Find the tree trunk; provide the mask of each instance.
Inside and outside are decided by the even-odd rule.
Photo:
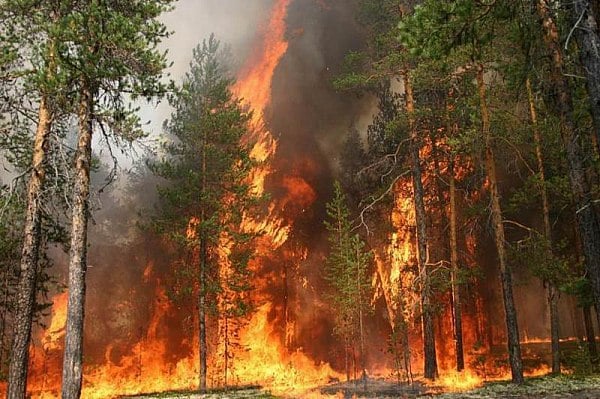
[[[349,382],[351,378],[350,371],[349,351],[349,343],[347,342],[345,342],[345,350],[344,348],[345,356],[345,365],[346,377],[346,381]]]
[[[228,379],[229,357],[229,331],[228,320],[228,316],[226,313],[225,318],[225,322],[224,345],[224,386],[226,390],[228,386]]]
[[[538,0],[537,5],[538,13],[542,21],[545,42],[552,55],[552,65],[550,77],[554,88],[560,120],[561,134],[567,157],[569,168],[569,176],[571,188],[576,206],[576,218],[584,253],[586,270],[592,285],[597,315],[600,319],[600,225],[593,205],[589,182],[586,176],[584,161],[585,155],[580,143],[573,117],[573,105],[571,89],[567,80],[563,73],[563,56],[559,41],[558,29],[545,0]]]
[[[587,79],[586,83],[587,87],[590,110],[594,123],[596,139],[596,146],[600,145],[600,38],[597,23],[592,5],[589,0],[574,0],[570,8],[571,14],[571,22],[575,28],[575,36],[578,43],[580,59]],[[596,148],[600,153],[600,148]]]
[[[596,22],[597,27],[598,25],[598,21],[600,21],[600,0],[591,0],[590,3],[593,16]]]
[[[361,257],[360,248],[357,244],[356,252],[357,274],[357,279],[358,307],[360,343],[360,362],[363,386],[365,392],[367,388],[366,358],[365,351],[365,334],[364,330],[363,309],[362,281],[363,277],[361,274]]]
[[[414,117],[414,100],[412,86],[408,72],[403,73],[405,93],[406,110],[409,118],[410,140],[411,165],[414,196],[414,201],[416,220],[418,263],[421,282],[421,297],[423,332],[424,356],[424,377],[430,379],[435,379],[438,373],[437,368],[433,313],[431,301],[431,290],[429,273],[427,263],[427,238],[426,215],[424,201],[424,193],[420,160],[418,138]]]
[[[20,270],[19,283],[17,291],[12,349],[9,369],[7,399],[18,399],[25,398],[27,381],[30,339],[36,291],[36,280],[39,255],[39,248],[41,244],[41,209],[42,195],[46,174],[45,165],[48,149],[48,138],[50,134],[53,117],[46,95],[41,97],[38,113],[38,123],[35,135],[32,164],[32,168],[28,184],[27,199],[27,206],[25,218],[22,253],[20,263]]]
[[[206,390],[207,368],[207,345],[206,322],[206,287],[207,269],[208,251],[207,244],[206,226],[201,226],[200,241],[200,259],[198,305],[199,341],[199,389],[202,393]],[[203,140],[201,159],[202,165],[202,185],[201,190],[202,196],[207,189],[206,170],[207,172],[206,149],[206,136]],[[204,205],[202,205],[200,220],[201,224],[206,224],[206,211]]]
[[[452,307],[455,346],[456,368],[458,372],[464,370],[464,354],[462,324],[462,314],[459,275],[460,268],[458,255],[457,230],[456,190],[456,185],[454,173],[454,157],[451,156],[448,173],[449,173],[449,195],[450,207],[449,224],[451,272]]]
[[[582,308],[584,318],[584,322],[586,338],[588,345],[588,349],[591,361],[595,364],[598,360],[598,355],[597,351],[596,342],[591,313],[591,308],[588,304]]]
[[[94,95],[89,83],[84,81],[81,88],[79,104],[79,132],[75,163],[74,185],[73,189],[71,238],[69,258],[69,273],[68,296],[66,329],[62,381],[62,399],[78,399],[81,393],[82,379],[83,333],[86,283],[85,278],[87,266],[87,231],[89,211],[91,149],[93,126],[92,116]]]
[[[547,252],[548,259],[553,259],[552,242],[552,234],[550,218],[550,207],[546,188],[545,173],[542,150],[542,140],[538,125],[536,107],[530,80],[528,77],[526,83],[535,147],[537,166],[540,181],[540,185],[539,189],[542,201],[542,208],[544,231],[544,236],[548,243]],[[550,312],[550,320],[552,359],[552,373],[558,374],[562,371],[560,370],[559,325],[558,299],[559,293],[554,281],[544,281],[547,286],[548,301]]]
[[[477,79],[482,121],[482,131],[485,141],[485,164],[489,185],[489,189],[491,200],[491,211],[495,242],[498,257],[504,304],[508,343],[509,360],[513,382],[520,383],[524,382],[517,318],[512,289],[512,277],[507,262],[507,257],[505,247],[505,236],[496,171],[496,167],[491,134],[490,120],[486,97],[486,90],[484,78],[484,67],[481,63],[477,65]]]

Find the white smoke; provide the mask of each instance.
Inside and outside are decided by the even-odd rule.
[[[236,62],[240,63],[246,58],[251,50],[258,31],[264,24],[274,0],[180,0],[173,11],[164,15],[162,19],[167,26],[172,35],[162,43],[162,49],[168,51],[168,58],[173,64],[169,69],[170,78],[179,83],[189,67],[193,48],[214,33],[216,37],[224,45],[230,46],[231,50]],[[140,115],[143,122],[150,122],[146,129],[153,137],[161,133],[163,121],[168,118],[171,110],[164,100],[159,106],[147,104],[141,107]]]

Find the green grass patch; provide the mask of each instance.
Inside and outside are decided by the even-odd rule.
[[[533,397],[554,394],[563,394],[589,390],[600,390],[600,375],[596,375],[582,376],[566,375],[535,377],[527,378],[523,384],[514,384],[508,381],[486,383],[483,387],[464,392],[438,395],[435,398],[454,399],[458,398],[481,399],[495,397]]]
[[[198,398],[207,399],[224,399],[228,398],[235,399],[279,399],[279,398],[257,386],[252,386],[246,387],[219,388],[209,389],[204,392],[200,392],[197,390],[187,390],[169,391],[128,396],[122,396],[121,399],[144,399],[157,398],[180,399],[194,399]]]

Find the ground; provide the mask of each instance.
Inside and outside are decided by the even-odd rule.
[[[338,383],[319,388],[302,395],[275,396],[257,387],[251,387],[200,394],[192,392],[183,392],[161,393],[148,395],[131,396],[127,399],[145,399],[156,398],[179,399],[252,399],[305,398],[311,399],[322,398],[359,398],[376,399],[393,398],[452,399],[486,399],[490,398],[513,399],[556,399],[560,398],[583,399],[600,399],[600,375],[588,376],[550,376],[527,379],[523,385],[515,385],[508,382],[501,382],[489,383],[478,389],[463,392],[447,393],[416,383],[411,386],[399,386],[393,382],[377,380],[368,380],[366,393],[362,384],[349,383]]]

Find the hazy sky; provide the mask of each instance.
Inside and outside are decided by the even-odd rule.
[[[188,69],[193,48],[212,33],[222,42],[231,46],[233,54],[239,62],[243,62],[256,36],[257,28],[262,25],[274,0],[179,0],[174,11],[165,15],[162,19],[173,33],[171,37],[163,43],[163,48],[168,50],[168,59],[174,63],[170,70],[171,76],[176,82],[180,82],[181,78]],[[154,135],[160,132],[162,123],[169,115],[169,108],[166,104],[162,104],[157,107],[149,106],[143,106],[141,113],[142,120],[152,122],[148,129]]]

